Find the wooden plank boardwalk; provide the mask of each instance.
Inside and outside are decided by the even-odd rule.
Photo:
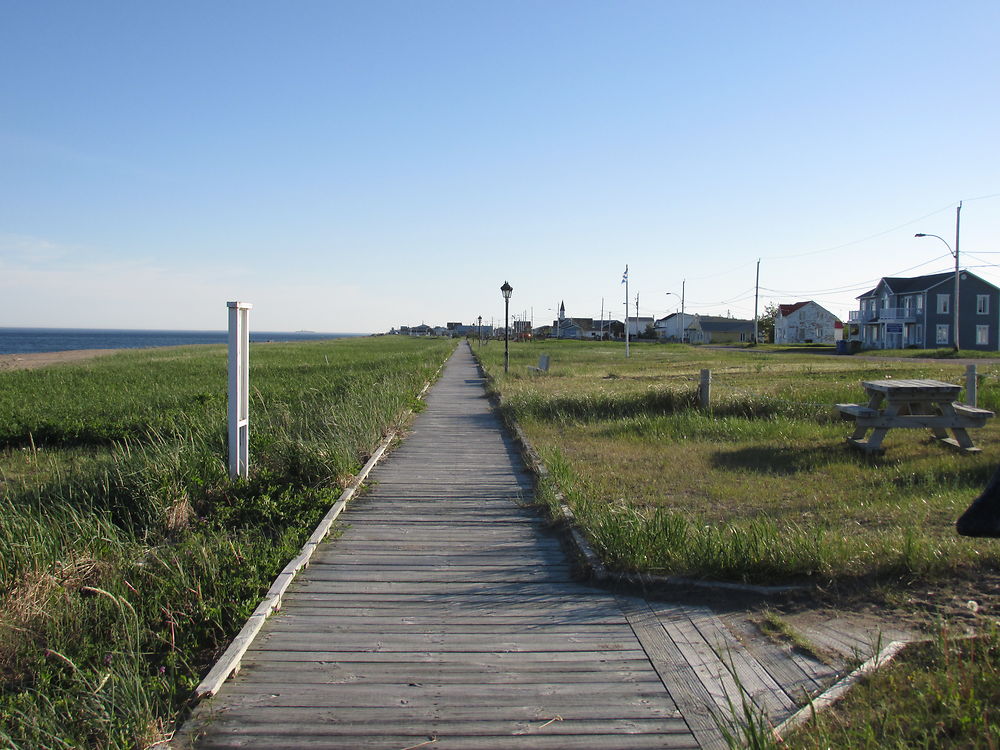
[[[749,696],[778,722],[792,713],[805,692],[813,694],[837,677],[836,669],[734,628],[709,609],[621,596],[576,582],[560,541],[530,507],[532,480],[485,398],[483,382],[467,346],[461,345],[451,359],[404,443],[372,475],[373,488],[345,511],[343,536],[324,544],[286,594],[282,610],[272,616],[244,658],[242,670],[196,710],[174,740],[174,747],[223,748],[517,748],[724,748],[714,713],[741,698],[733,673]]]

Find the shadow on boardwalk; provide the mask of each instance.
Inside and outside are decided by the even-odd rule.
[[[739,707],[743,690],[776,724],[837,677],[854,651],[868,655],[875,636],[842,621],[818,624],[806,634],[818,640],[817,654],[804,653],[763,637],[741,611],[722,612],[708,605],[647,600],[588,586],[577,581],[559,540],[530,507],[532,480],[489,405],[470,351],[462,345],[451,359],[407,439],[372,475],[372,489],[341,517],[347,526],[341,538],[325,543],[286,594],[282,610],[271,617],[244,658],[242,670],[196,710],[173,743],[175,747],[340,748],[640,748],[725,747],[715,716],[728,716],[729,700]]]

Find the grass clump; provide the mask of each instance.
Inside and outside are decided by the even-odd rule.
[[[0,374],[0,645],[0,746],[144,748],[166,735],[203,673],[242,625],[272,581],[383,437],[399,425],[425,382],[433,376],[453,346],[451,342],[394,338],[251,345],[251,477],[232,482],[226,468],[226,348],[207,346],[120,353],[79,365]]]

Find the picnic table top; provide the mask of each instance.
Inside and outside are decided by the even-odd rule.
[[[931,379],[883,379],[885,380],[863,381],[862,384],[866,390],[896,395],[927,395],[947,397],[957,395],[963,386]]]

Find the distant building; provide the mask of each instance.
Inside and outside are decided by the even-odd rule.
[[[630,338],[636,338],[640,336],[644,336],[647,332],[647,328],[654,325],[654,317],[648,317],[632,316],[628,318],[628,333]]]
[[[685,338],[690,343],[697,344],[749,342],[753,340],[754,324],[753,320],[747,320],[717,316],[707,316],[695,315],[690,323],[685,329]]]
[[[695,315],[689,314],[674,313],[655,321],[654,326],[654,331],[658,339],[666,341],[677,342],[683,342],[688,341],[686,332],[688,327],[694,322]]]
[[[849,313],[849,322],[858,328],[857,337],[866,348],[936,348],[954,346],[954,273],[948,272],[909,278],[883,277],[875,288],[859,296],[860,310]],[[1000,324],[1000,289],[969,271],[961,271],[959,275],[959,346],[964,349],[997,350]]]
[[[798,344],[817,343],[832,344],[843,337],[843,323],[833,314],[813,301],[779,305],[774,325],[774,344]]]

